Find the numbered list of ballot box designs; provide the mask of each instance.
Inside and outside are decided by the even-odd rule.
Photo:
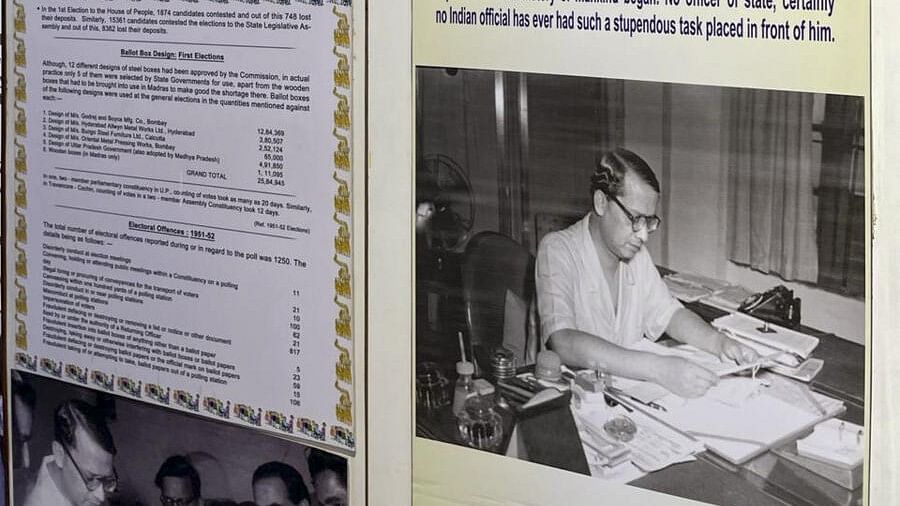
[[[148,1],[68,2],[8,2],[13,35],[8,50],[11,80],[7,173],[8,295],[11,302],[7,318],[9,356],[12,366],[109,392],[349,450],[355,449],[352,383],[350,88],[350,5],[316,2],[156,2]]]

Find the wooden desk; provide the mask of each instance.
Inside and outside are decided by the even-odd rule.
[[[705,451],[693,462],[678,464],[647,475],[630,483],[634,486],[710,503],[734,506],[798,505],[809,506],[853,505],[861,503],[862,487],[848,491],[770,452],[765,453],[741,466],[735,467]],[[820,343],[811,356],[825,360],[824,368],[811,384],[812,389],[844,401],[848,411],[840,418],[862,425],[864,416],[864,348],[834,335],[807,328],[799,329],[820,339]],[[416,422],[417,436],[460,445],[452,413],[447,408],[434,413],[418,416]],[[718,309],[698,303],[685,304],[706,320],[711,320],[726,313]],[[447,370],[453,369],[451,364],[441,364]],[[454,375],[449,375],[451,382],[456,379]]]

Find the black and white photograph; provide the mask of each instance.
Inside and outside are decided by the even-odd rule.
[[[415,200],[410,211],[415,230],[415,413],[417,437],[572,471],[611,483],[629,485],[712,504],[745,505],[861,505],[865,404],[867,161],[863,97],[834,94],[453,68],[416,68],[416,137]]]
[[[12,417],[11,426],[13,504],[28,506],[72,505],[185,506],[309,506],[349,504],[347,489],[347,460],[343,457],[265,434],[81,387],[30,373],[12,372]]]

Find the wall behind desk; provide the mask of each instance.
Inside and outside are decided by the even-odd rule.
[[[785,282],[777,276],[760,273],[728,262],[726,248],[726,189],[722,155],[728,121],[723,88],[671,83],[624,81],[457,69],[420,68],[417,74],[420,88],[418,130],[420,155],[441,154],[456,160],[472,184],[475,214],[471,236],[484,229],[508,234],[536,253],[535,220],[538,214],[581,217],[591,208],[588,181],[599,152],[619,144],[638,153],[652,166],[663,188],[660,214],[664,221],[662,228],[646,244],[656,263],[679,271],[695,272],[740,284],[753,291],[762,291],[783,283],[803,299],[803,323],[858,343],[864,343],[865,305],[862,300],[843,296],[806,284]],[[501,224],[517,211],[522,210],[521,229],[504,231]],[[505,173],[520,171],[521,191],[511,191]],[[498,195],[510,201],[518,194],[523,200],[505,210]]]
[[[722,160],[723,128],[725,111],[722,88],[688,85],[626,82],[626,146],[637,148],[657,135],[664,149],[656,152],[648,151],[646,157],[651,166],[663,168],[656,172],[671,195],[663,201],[664,245],[656,251],[650,248],[656,262],[672,269],[712,276],[742,285],[755,293],[782,284],[793,290],[802,300],[802,315],[804,324],[860,344],[865,341],[865,304],[863,300],[842,296],[808,284],[787,282],[775,275],[768,275],[727,261],[726,238],[726,190]]]

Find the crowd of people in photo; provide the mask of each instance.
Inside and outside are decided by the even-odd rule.
[[[308,483],[295,465],[277,459],[268,461],[248,455],[246,459],[257,459],[262,461],[248,477],[238,479],[234,476],[248,471],[231,469],[224,473],[211,469],[201,457],[205,453],[187,451],[170,455],[159,464],[155,475],[146,476],[158,490],[158,501],[147,502],[148,480],[141,495],[136,493],[135,462],[122,461],[108,422],[108,416],[102,407],[82,399],[73,398],[60,403],[53,412],[52,442],[49,454],[43,456],[26,478],[14,479],[16,503],[26,506],[87,506],[110,505],[149,506],[157,503],[163,506],[340,506],[348,504],[346,459],[318,449],[305,447],[302,452],[294,452],[295,462],[305,455]],[[17,382],[13,392],[14,412],[14,438],[27,442],[30,436],[35,400],[34,390],[26,383]],[[227,486],[204,487],[204,477],[214,483],[224,475],[229,476]],[[128,483],[121,480],[116,466],[129,466]],[[222,490],[232,490],[235,497],[218,497]],[[173,423],[171,431],[179,430],[178,423]],[[146,468],[149,462],[143,462],[141,467]]]

